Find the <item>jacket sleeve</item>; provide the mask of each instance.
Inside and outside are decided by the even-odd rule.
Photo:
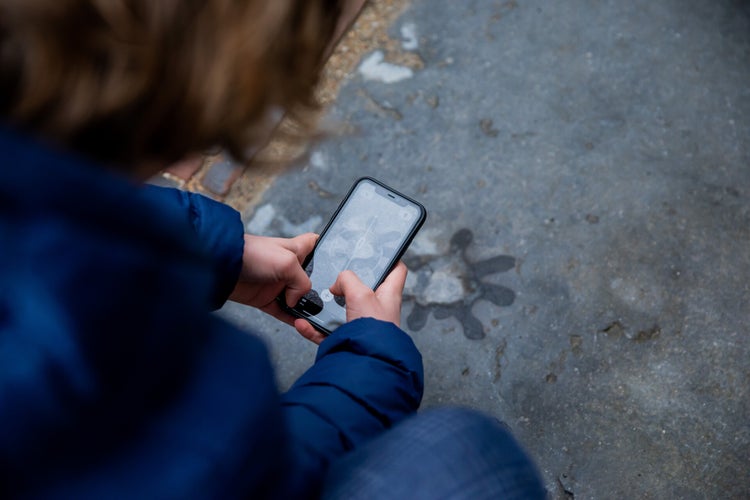
[[[241,270],[244,245],[244,227],[238,212],[229,206],[199,194],[174,189],[148,185],[144,189],[152,199],[162,205],[181,212],[195,233],[199,245],[211,256],[215,271],[215,284],[211,299],[212,308],[218,309],[224,304],[237,282]]]
[[[329,462],[345,452],[375,436],[417,411],[423,394],[423,369],[421,355],[409,336],[393,324],[368,318],[346,323],[320,344],[315,363],[282,397],[282,406],[290,437],[295,466],[305,471],[307,485],[314,481],[309,476],[320,476]]]

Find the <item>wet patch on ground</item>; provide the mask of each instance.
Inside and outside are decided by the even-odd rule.
[[[438,320],[454,317],[462,327],[464,335],[469,339],[478,340],[485,337],[485,327],[472,310],[474,305],[482,299],[501,307],[508,307],[514,303],[516,296],[515,292],[506,286],[493,284],[486,281],[486,277],[514,269],[516,265],[516,258],[509,255],[497,255],[484,260],[473,261],[468,258],[466,251],[473,241],[473,232],[465,228],[454,233],[450,240],[449,250],[445,255],[410,256],[405,259],[405,263],[416,276],[416,284],[406,291],[404,298],[406,302],[413,302],[413,306],[407,320],[407,325],[411,330],[420,331],[426,324],[430,313]]]

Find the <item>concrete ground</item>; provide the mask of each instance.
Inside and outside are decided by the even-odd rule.
[[[507,422],[536,459],[552,498],[750,498],[750,485],[750,231],[750,3],[742,0],[573,0],[565,1],[417,0],[387,29],[407,59],[385,47],[373,47],[343,87],[329,117],[346,131],[315,146],[303,165],[277,177],[260,202],[245,211],[250,232],[288,236],[320,228],[355,179],[370,174],[425,203],[429,220],[407,257],[411,270],[402,320],[424,354],[427,386],[423,408],[456,403],[482,409]],[[282,388],[291,383],[312,362],[316,349],[287,327],[246,307],[228,304],[220,314],[248,329],[263,332],[274,353]]]

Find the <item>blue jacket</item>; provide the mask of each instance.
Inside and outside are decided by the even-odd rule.
[[[321,344],[314,365],[284,394],[278,394],[266,349],[260,339],[236,329],[209,312],[224,302],[239,275],[244,229],[236,211],[202,196],[168,189],[139,186],[103,169],[8,130],[0,128],[0,497],[131,498],[295,498],[315,495],[326,466],[332,460],[415,412],[422,398],[423,380],[421,358],[409,336],[392,324],[365,318],[343,326]]]

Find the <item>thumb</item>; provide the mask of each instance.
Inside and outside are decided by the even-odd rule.
[[[294,307],[303,296],[310,291],[312,284],[310,279],[301,267],[298,267],[294,269],[292,278],[288,282],[285,293],[286,304],[291,307]]]

